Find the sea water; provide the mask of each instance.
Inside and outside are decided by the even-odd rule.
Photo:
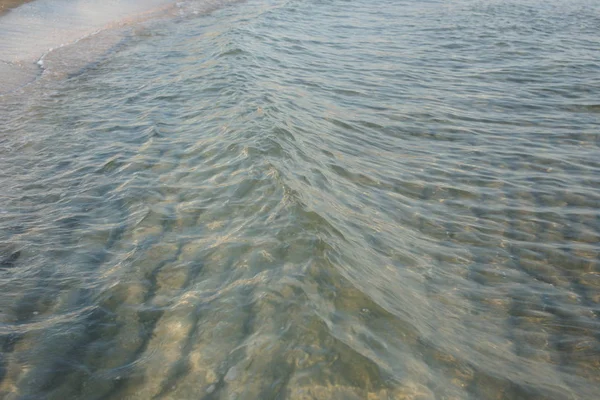
[[[581,0],[447,0],[251,0],[247,2],[183,1],[151,16],[97,26],[76,23],[59,43],[22,42],[22,53],[16,40],[36,34],[35,27],[24,35],[2,26],[19,8],[0,18],[0,55],[20,80],[5,88],[0,105],[0,398],[16,399],[600,399],[600,2]]]

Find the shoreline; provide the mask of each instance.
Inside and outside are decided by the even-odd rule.
[[[107,5],[102,5],[94,1],[86,0],[0,0],[0,96],[14,91],[36,80],[49,67],[40,61],[51,53],[54,60],[52,68],[54,75],[74,69],[78,69],[98,56],[109,47],[111,43],[101,43],[108,37],[109,42],[119,41],[112,35],[103,35],[96,46],[84,41],[85,46],[78,49],[80,52],[67,51],[67,48],[78,44],[82,39],[91,38],[104,31],[117,31],[122,28],[168,13],[174,4],[173,0],[123,0]],[[60,59],[60,55],[66,55],[64,59]]]

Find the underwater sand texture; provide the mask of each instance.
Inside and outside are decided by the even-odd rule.
[[[587,399],[600,398],[600,168],[598,52],[599,5],[594,2],[463,0],[446,3],[385,0],[376,3],[364,1],[255,0],[243,3],[182,2],[175,14],[107,30],[52,52],[45,59],[48,77],[0,97],[0,398],[7,399]]]

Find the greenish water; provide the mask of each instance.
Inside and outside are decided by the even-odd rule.
[[[244,3],[184,2],[170,16],[118,27],[50,53],[44,60],[46,70],[37,81],[0,99],[0,398],[9,399],[593,399],[600,396],[600,6],[596,1],[525,0],[377,1],[252,0]]]

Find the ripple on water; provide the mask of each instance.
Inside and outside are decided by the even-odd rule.
[[[59,72],[0,99],[0,221],[0,398],[230,398],[569,399],[598,397],[600,273],[600,175],[595,63],[598,7],[592,2],[490,1],[423,2],[257,1],[237,4],[194,1],[179,3],[177,16],[107,30],[47,55],[46,68]]]

